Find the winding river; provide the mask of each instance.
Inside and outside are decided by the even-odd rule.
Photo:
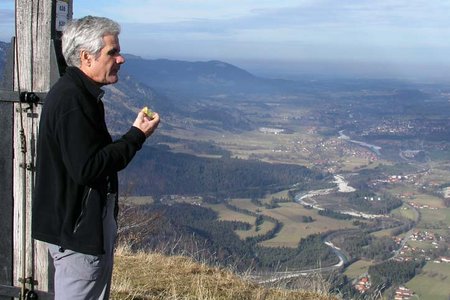
[[[341,249],[336,246],[327,238],[323,242],[330,247],[337,256],[339,260],[337,264],[321,268],[316,268],[284,272],[270,272],[269,274],[261,275],[256,274],[252,276],[253,280],[264,284],[276,282],[285,279],[293,278],[301,276],[306,276],[312,273],[329,271],[342,268],[348,261],[348,259]],[[295,197],[295,201],[302,205],[306,205],[318,210],[324,210],[313,198],[319,195],[326,195],[335,191],[345,193],[356,191],[353,187],[349,186],[343,175],[336,174],[338,175],[334,175],[334,182],[337,186],[336,188],[322,189],[299,193]],[[365,218],[375,218],[381,216],[367,214],[356,211],[339,211],[339,213]]]
[[[344,134],[344,130],[340,130],[342,131],[339,131],[339,138],[358,145],[368,148],[377,155],[380,156],[380,151],[382,148],[378,146],[364,142],[350,139],[350,137]]]
[[[322,207],[313,199],[316,196],[329,194],[335,191],[346,193],[356,191],[353,187],[349,186],[342,175],[334,175],[335,181],[333,181],[337,184],[337,188],[332,188],[326,189],[316,190],[305,192],[300,193],[295,196],[295,201],[305,206],[311,207],[317,210],[322,210],[326,209]],[[346,211],[337,211],[338,213],[345,214],[355,217],[360,217],[366,219],[371,219],[384,217],[384,215],[370,214],[354,210],[350,210]]]

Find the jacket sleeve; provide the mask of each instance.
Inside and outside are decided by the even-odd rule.
[[[107,130],[103,118],[99,115],[91,114],[78,107],[74,108],[66,112],[59,120],[56,127],[57,142],[60,147],[61,155],[68,172],[75,182],[82,185],[92,185],[98,180],[125,168],[132,159],[136,153],[142,146],[146,138],[144,134],[137,127],[131,127],[128,132],[113,143]]]

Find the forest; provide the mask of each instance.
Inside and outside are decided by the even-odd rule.
[[[381,195],[376,195],[378,194],[366,189],[350,193],[347,196],[348,201],[352,207],[364,212],[376,214],[385,214],[398,207],[402,206],[402,201],[399,199],[391,195],[385,193]]]
[[[387,261],[378,265],[370,266],[368,272],[371,277],[373,289],[385,289],[393,285],[399,285],[404,283],[408,281],[414,277],[421,269],[425,263],[424,261],[409,261],[403,262],[391,261]]]
[[[193,195],[212,196],[224,199],[231,197],[259,198],[270,192],[275,192],[287,189],[298,183],[304,188],[324,182],[328,179],[326,175],[299,165],[285,164],[273,164],[255,160],[246,160],[228,157],[216,158],[207,158],[191,155],[171,152],[163,146],[144,146],[133,162],[120,174],[121,178],[122,191],[127,191],[129,195],[143,195],[158,198],[164,195]]]
[[[333,242],[349,255],[352,260],[363,259],[378,261],[383,261],[393,256],[393,251],[399,247],[391,237],[375,237],[369,233],[361,230],[354,230],[346,232],[340,232],[333,240]]]

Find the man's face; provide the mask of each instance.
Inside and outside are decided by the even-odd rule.
[[[125,61],[124,57],[120,54],[120,46],[118,37],[114,35],[107,35],[103,37],[104,46],[98,56],[92,55],[90,57],[90,63],[88,67],[83,70],[87,76],[100,85],[104,85],[116,83],[118,80],[118,72],[120,68],[120,65],[124,63]]]

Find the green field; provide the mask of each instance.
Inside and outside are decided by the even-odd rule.
[[[338,220],[318,215],[316,210],[311,210],[303,208],[301,205],[294,203],[285,203],[279,208],[268,210],[264,212],[266,214],[277,219],[284,224],[284,225],[281,231],[274,239],[268,240],[263,242],[262,245],[270,247],[277,247],[281,246],[292,247],[296,247],[301,239],[306,237],[312,234],[323,233],[331,230],[353,228],[352,222],[348,220]],[[311,216],[315,221],[311,223],[302,223],[301,220],[302,216]]]
[[[357,171],[361,169],[372,169],[376,167],[380,164],[379,162],[370,164],[370,161],[365,157],[356,157],[346,156],[340,158],[339,162],[341,165],[339,169],[339,172],[348,172]]]
[[[253,212],[260,212],[264,210],[264,207],[261,207],[252,203],[250,199],[238,198],[234,199],[233,198],[230,202],[233,206]]]
[[[399,217],[408,219],[414,221],[416,220],[416,215],[413,209],[413,208],[408,205],[403,204],[402,206],[398,208],[391,211],[391,214],[394,216],[399,216]]]
[[[274,228],[275,224],[271,222],[265,221],[260,225],[257,229],[254,225],[251,230],[245,231],[247,230],[237,230],[236,232],[241,239],[244,239],[248,237],[251,237],[264,234],[268,232],[270,230]]]
[[[351,279],[355,279],[368,272],[368,268],[372,265],[372,262],[365,260],[358,260],[350,265],[345,269],[344,274],[350,278]]]
[[[421,300],[448,300],[450,296],[450,264],[443,264],[445,263],[437,264],[432,262],[428,262],[425,266],[420,274],[416,276],[405,285],[414,291]]]
[[[426,205],[437,208],[441,208],[445,207],[443,202],[442,199],[438,198],[438,197],[426,194],[418,193],[412,197],[411,202],[412,202],[419,205]]]
[[[388,229],[376,231],[370,234],[373,236],[378,238],[383,237],[389,237],[393,235],[392,233],[395,228],[390,228]]]
[[[421,220],[417,227],[427,229],[425,228],[432,229],[447,229],[450,224],[450,208],[441,208],[436,210],[426,209],[420,209],[421,216]]]
[[[211,208],[219,214],[219,220],[228,221],[238,221],[248,223],[253,227],[249,230],[237,230],[236,232],[241,239],[245,239],[245,238],[263,234],[267,232],[273,228],[274,224],[270,222],[265,221],[257,228],[254,226],[255,224],[256,217],[241,213],[230,210],[223,204],[209,204],[207,205],[202,205],[205,207]]]
[[[326,232],[330,230],[353,228],[352,221],[350,220],[338,220],[318,215],[316,210],[308,209],[305,208],[301,205],[292,202],[284,203],[280,203],[280,207],[272,209],[268,209],[254,205],[249,199],[232,199],[232,204],[238,207],[263,214],[274,218],[282,222],[284,226],[278,235],[274,238],[260,243],[264,246],[271,247],[296,247],[301,239],[313,234]],[[314,222],[308,223],[303,223],[302,220],[303,216],[311,216],[314,220]]]

